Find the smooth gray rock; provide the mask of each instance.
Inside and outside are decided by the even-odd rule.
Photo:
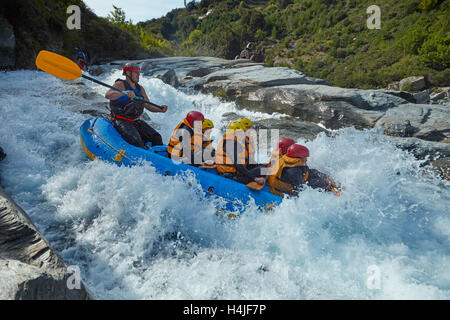
[[[251,66],[247,66],[239,68],[226,69],[214,72],[209,74],[205,77],[197,81],[197,83],[205,84],[219,80],[227,80],[244,82],[254,86],[263,87],[269,87],[298,84],[328,84],[325,80],[307,77],[302,73],[298,71],[283,67],[277,68],[268,68],[261,65],[255,65]]]
[[[430,158],[430,161],[434,161],[438,158],[444,159],[448,159],[450,156],[450,144],[446,143],[427,141],[418,138],[410,137],[404,138],[392,136],[386,136],[386,139],[394,144],[398,147],[404,150],[409,151],[417,158],[420,159]]]
[[[102,67],[104,66],[93,65],[88,67],[88,71],[91,76],[98,76],[104,74],[106,72],[106,68]]]
[[[302,138],[308,140],[314,140],[319,133],[323,132],[328,135],[329,131],[316,124],[308,122],[300,121],[297,119],[290,117],[286,117],[279,119],[269,119],[257,120],[253,121],[253,128],[258,131],[258,130],[263,129],[268,130],[268,136],[270,140],[270,130],[279,130],[279,137],[289,137],[295,140]],[[227,113],[223,115],[226,122],[232,122],[243,116],[238,114],[234,113]]]
[[[386,136],[386,139],[401,149],[412,153],[416,158],[426,160],[422,165],[431,165],[431,169],[441,177],[446,180],[450,180],[450,143],[444,143],[427,141],[416,138],[403,138],[390,136]]]
[[[231,100],[233,96],[239,106],[268,113],[278,112],[295,117],[301,120],[324,124],[328,128],[335,129],[346,126],[354,126],[358,128],[371,128],[379,118],[383,116],[386,109],[394,107],[399,104],[408,102],[404,99],[381,91],[373,90],[345,89],[323,85],[309,85],[303,84],[278,86],[266,88],[248,85],[242,82],[226,80],[218,80],[206,85],[203,90]]]
[[[0,188],[0,284],[7,289],[0,290],[0,299],[91,299],[90,295],[81,281],[79,289],[70,289],[68,283],[73,275],[67,264],[52,247],[31,221],[28,215]]]
[[[416,101],[416,103],[421,104],[427,104],[431,101],[430,100],[429,90],[426,90],[419,92],[413,95]]]
[[[160,78],[163,82],[177,88],[179,87],[179,82],[176,73],[173,69],[171,69],[162,75]]]
[[[412,88],[412,91],[419,91],[425,89],[426,85],[426,82],[424,77],[422,76],[413,76],[401,80],[399,84],[400,88],[400,90],[404,90],[404,89],[407,84],[410,84]]]
[[[431,95],[431,100],[434,101],[436,101],[442,99],[446,97],[446,92],[442,91],[442,92],[436,94],[432,96]]]
[[[388,134],[396,136],[411,136],[425,140],[434,141],[442,141],[450,139],[450,126],[449,107],[437,105],[419,104],[404,104],[397,107],[387,110],[384,116],[382,117],[376,122],[375,127],[381,127],[385,128]],[[406,135],[404,130],[410,130]]]

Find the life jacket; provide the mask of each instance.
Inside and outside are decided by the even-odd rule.
[[[240,144],[237,137],[233,134],[229,133],[225,133],[224,137],[222,139],[219,143],[216,152],[216,168],[219,173],[236,173],[235,164],[241,164],[247,167],[249,158],[249,146],[248,139],[245,139],[244,145]],[[238,144],[237,151],[237,163],[234,163],[234,159],[232,157],[234,150],[230,153],[229,151],[225,150],[225,147],[234,146],[235,142]]]
[[[144,110],[144,105],[141,101],[131,100],[128,96],[124,95],[116,100],[110,100],[110,104],[111,116],[114,118],[131,121],[137,120],[142,114]],[[133,89],[129,83],[126,80],[118,79],[115,81],[122,81],[125,87],[125,91],[132,90],[137,97],[144,98],[139,84],[136,84],[136,89]]]
[[[214,142],[210,139],[207,139],[203,134],[203,140],[202,145],[203,149],[209,148],[212,147],[212,142]]]
[[[278,159],[278,169],[275,173],[270,175],[268,179],[268,187],[271,192],[276,195],[282,196],[285,194],[291,194],[294,190],[294,186],[282,180],[282,174],[284,169],[289,167],[306,166],[306,162],[301,159],[297,158],[292,158],[284,155]],[[307,182],[306,181],[310,172],[307,169],[303,176],[303,182]]]
[[[267,167],[269,170],[269,175],[273,175],[277,173],[278,169],[277,163],[278,165],[279,163],[279,161],[282,156],[282,154],[277,150],[273,150],[270,158]]]
[[[191,161],[195,160],[192,158],[192,154],[202,150],[200,150],[203,143],[203,134],[200,129],[198,131],[192,128],[186,118],[184,121],[178,124],[173,133],[169,142],[168,147],[168,153],[170,158],[180,159],[184,157],[183,150],[183,141],[182,143],[183,133],[179,130],[187,130],[190,136],[190,141]]]
[[[256,151],[255,144],[254,140],[252,136],[246,135],[245,137],[247,145],[248,145],[248,158],[247,163],[250,164],[250,160],[253,162],[255,162],[255,153]]]

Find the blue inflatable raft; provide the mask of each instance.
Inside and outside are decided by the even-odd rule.
[[[271,193],[267,186],[258,191],[249,188],[245,185],[223,177],[218,174],[216,169],[203,169],[172,160],[167,157],[167,146],[157,146],[146,149],[136,147],[126,142],[115,129],[110,121],[104,118],[99,117],[86,120],[80,128],[80,138],[84,149],[89,158],[93,160],[96,158],[121,165],[129,166],[138,165],[149,163],[160,173],[164,175],[172,176],[185,173],[189,171],[193,172],[197,180],[205,191],[206,196],[217,196],[223,198],[225,205],[219,209],[229,212],[242,212],[247,204],[253,199],[254,203],[259,207],[265,209],[272,207],[280,203],[282,198]]]

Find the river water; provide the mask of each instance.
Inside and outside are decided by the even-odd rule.
[[[199,193],[199,186],[192,178],[164,177],[156,173],[151,166],[127,168],[87,159],[79,139],[79,127],[91,115],[78,112],[94,101],[85,92],[104,94],[107,88],[85,81],[64,81],[38,71],[15,71],[0,74],[0,144],[9,156],[0,164],[1,183],[16,202],[28,213],[35,224],[68,263],[79,267],[84,282],[97,299],[450,299],[450,183],[430,174],[411,154],[396,148],[386,140],[380,130],[359,131],[352,128],[338,130],[331,137],[321,134],[313,141],[298,140],[311,150],[310,166],[330,174],[346,188],[340,197],[307,188],[297,199],[286,199],[269,214],[261,214],[252,204],[237,221],[216,217],[214,204]],[[153,102],[170,106],[167,113],[150,113],[151,123],[160,132],[166,144],[174,128],[191,109],[199,110],[215,123],[214,135],[218,140],[226,125],[222,114],[232,111],[255,120],[281,116],[236,109],[234,103],[224,103],[209,95],[183,93],[158,80],[141,76],[141,82]],[[120,71],[111,71],[98,78],[110,84],[121,75]]]

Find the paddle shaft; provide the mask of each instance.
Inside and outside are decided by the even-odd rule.
[[[127,93],[126,92],[114,87],[100,81],[96,79],[89,76],[83,74],[82,77],[89,80],[101,85],[102,85],[116,91],[121,93],[125,95],[127,95]],[[161,109],[163,109],[162,107],[144,99],[140,98],[136,96],[135,99],[152,105],[157,107]]]

